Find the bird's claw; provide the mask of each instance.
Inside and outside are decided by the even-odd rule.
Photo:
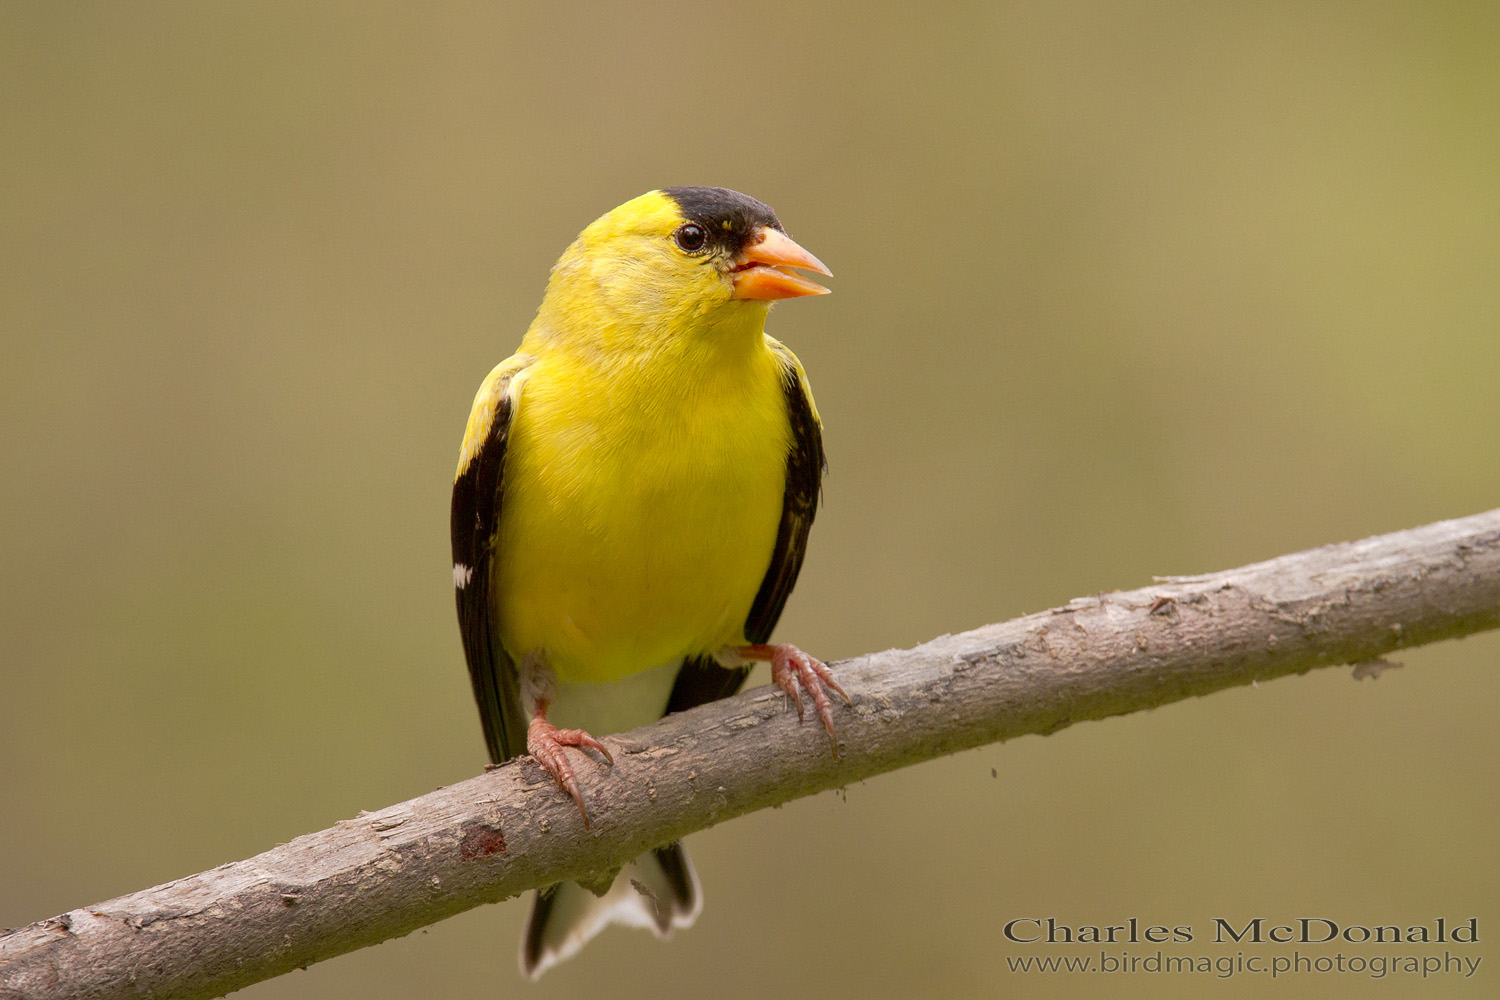
[[[559,729],[538,714],[530,723],[527,734],[527,750],[540,766],[554,777],[563,791],[572,797],[579,809],[586,829],[590,828],[590,820],[576,776],[564,750],[568,746],[593,749],[601,754],[608,763],[613,764],[612,756],[606,747],[592,735],[581,729]]]
[[[801,720],[805,717],[801,690],[805,690],[812,699],[817,714],[831,739],[835,736],[831,699],[828,694],[829,689],[835,692],[848,704],[852,704],[847,694],[837,682],[828,666],[790,643],[748,647],[749,658],[770,660],[773,682],[790,698]]]

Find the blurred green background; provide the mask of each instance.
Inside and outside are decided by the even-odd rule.
[[[478,772],[485,758],[454,623],[447,538],[449,479],[474,388],[525,330],[555,256],[594,216],[655,185],[723,184],[760,196],[837,274],[834,296],[777,309],[770,329],[800,353],[818,394],[832,469],[807,565],[778,634],[830,658],[903,645],[1167,574],[1203,572],[1500,504],[1500,8],[1493,4],[667,4],[554,8],[516,4],[76,4],[0,5],[0,796],[0,925],[16,925],[216,865]],[[1358,684],[1342,668],[978,750],[729,823],[690,839],[708,895],[701,922],[669,944],[615,930],[542,982],[547,989],[608,996],[1203,996],[1207,977],[1012,975],[1001,927],[1016,916],[1089,924],[1319,916],[1366,925],[1480,918],[1479,975],[1427,980],[1423,997],[1493,991],[1500,919],[1500,685],[1493,634],[1399,656],[1407,668]],[[248,998],[523,995],[513,956],[526,904],[513,900],[244,991]],[[1223,995],[1366,996],[1366,976],[1213,980]]]

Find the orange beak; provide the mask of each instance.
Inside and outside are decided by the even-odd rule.
[[[790,269],[800,268],[831,276],[825,265],[779,230],[766,226],[759,229],[753,236],[732,273],[733,291],[731,298],[751,300],[776,300],[801,296],[826,294],[831,291]]]

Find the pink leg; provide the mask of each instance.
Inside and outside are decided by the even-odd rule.
[[[577,729],[559,729],[546,720],[547,701],[537,699],[536,713],[528,727],[527,750],[538,763],[555,778],[562,789],[574,799],[580,809],[586,830],[590,824],[589,818],[576,777],[563,748],[569,746],[590,748],[599,752],[608,763],[613,763],[612,756],[605,746],[587,732]]]
[[[734,651],[743,659],[771,663],[773,681],[792,700],[801,720],[804,716],[799,684],[812,698],[818,715],[831,738],[835,735],[831,701],[826,690],[831,689],[839,694],[847,704],[852,704],[848,696],[835,680],[829,668],[821,661],[790,644],[757,644],[736,647]]]

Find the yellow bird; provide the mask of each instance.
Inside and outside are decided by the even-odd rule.
[[[653,191],[625,203],[588,226],[554,266],[542,304],[517,352],[490,372],[476,396],[461,451],[452,499],[453,572],[463,644],[490,756],[495,763],[529,752],[589,818],[580,784],[564,747],[590,748],[612,763],[608,748],[591,734],[620,732],[738,691],[753,661],[770,661],[773,678],[802,713],[802,688],[832,736],[830,689],[847,698],[825,665],[790,644],[767,644],[799,572],[824,470],[820,422],[803,368],[793,353],[763,331],[771,302],[829,291],[792,269],[831,272],[790,238],[768,205],[724,188],[686,187]],[[583,888],[570,882],[538,893],[521,945],[521,970],[533,979],[612,922],[647,927],[663,937],[694,920],[702,904],[698,879],[679,842],[638,857],[612,884]]]

